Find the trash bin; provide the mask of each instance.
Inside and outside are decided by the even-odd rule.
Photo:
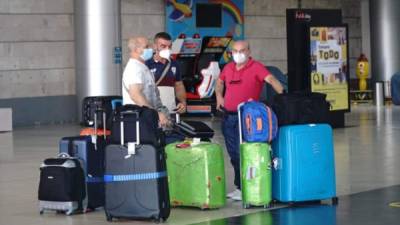
[[[376,106],[383,106],[384,104],[384,82],[376,82],[375,85],[374,98],[374,102]]]

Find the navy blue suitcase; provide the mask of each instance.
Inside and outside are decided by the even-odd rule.
[[[87,206],[89,209],[93,209],[104,206],[104,182],[103,178],[104,174],[104,151],[106,143],[105,139],[101,137],[97,137],[97,144],[95,145],[92,141],[92,136],[76,136],[74,137],[65,137],[61,139],[59,148],[61,153],[68,153],[70,156],[79,158],[83,162],[83,166],[86,184],[88,203],[87,201]]]

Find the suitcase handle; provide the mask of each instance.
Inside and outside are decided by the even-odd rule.
[[[120,113],[120,135],[121,145],[124,145],[124,116],[127,115],[136,115],[136,142],[133,142],[133,144],[128,143],[128,156],[135,154],[135,148],[137,147],[135,146],[140,144],[140,130],[139,125],[140,127],[139,120],[139,112],[137,111],[129,110]]]
[[[122,99],[115,99],[111,101],[112,109],[112,110],[116,110],[117,106],[118,105],[122,105]]]
[[[70,155],[67,153],[63,152],[58,154],[58,158],[70,158]]]
[[[100,112],[102,113],[103,127],[103,133],[104,141],[106,138],[106,114],[105,110],[101,108],[97,108],[95,111],[94,116],[94,135],[92,135],[92,142],[94,142],[94,147],[96,151],[97,149],[97,131],[98,127],[97,120],[97,113]]]
[[[238,116],[239,130],[239,139],[241,145],[243,143],[242,130],[241,115],[241,109],[240,111],[241,107],[247,102],[244,102],[240,103],[237,107]]]

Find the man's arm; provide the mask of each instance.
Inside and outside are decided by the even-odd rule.
[[[216,84],[215,92],[216,96],[217,104],[216,106],[217,110],[221,110],[221,105],[223,108],[224,104],[224,99],[223,95],[224,87],[224,81],[218,78]]]
[[[148,102],[144,96],[142,92],[143,88],[143,85],[141,84],[132,84],[130,85],[129,86],[129,93],[130,97],[137,105],[142,106],[146,106],[150,108],[153,108]]]
[[[177,111],[178,113],[182,113],[186,111],[186,104],[187,106],[186,99],[186,91],[184,85],[182,81],[176,81],[175,84],[175,92],[176,98],[177,98],[179,102],[177,106]]]
[[[276,92],[280,94],[283,93],[283,87],[279,81],[271,74],[270,75],[265,77],[264,81],[270,84]]]
[[[129,86],[129,93],[130,97],[136,104],[137,105],[142,106],[146,106],[150,108],[153,108],[148,102],[144,96],[142,92],[143,88],[143,85],[141,84],[133,84]],[[159,123],[161,127],[166,126],[169,122],[168,114],[168,110],[164,111],[159,109],[155,109],[158,111],[159,119]]]

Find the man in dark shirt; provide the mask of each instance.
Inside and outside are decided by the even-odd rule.
[[[166,74],[158,84],[158,86],[170,86],[175,88],[175,95],[179,102],[177,105],[177,113],[184,113],[186,110],[186,93],[184,85],[181,76],[178,63],[170,58],[172,42],[171,37],[168,33],[164,32],[160,32],[155,35],[154,40],[154,47],[155,53],[152,59],[147,60],[146,64],[150,70],[154,75],[156,84],[158,82],[169,61],[170,66]]]

